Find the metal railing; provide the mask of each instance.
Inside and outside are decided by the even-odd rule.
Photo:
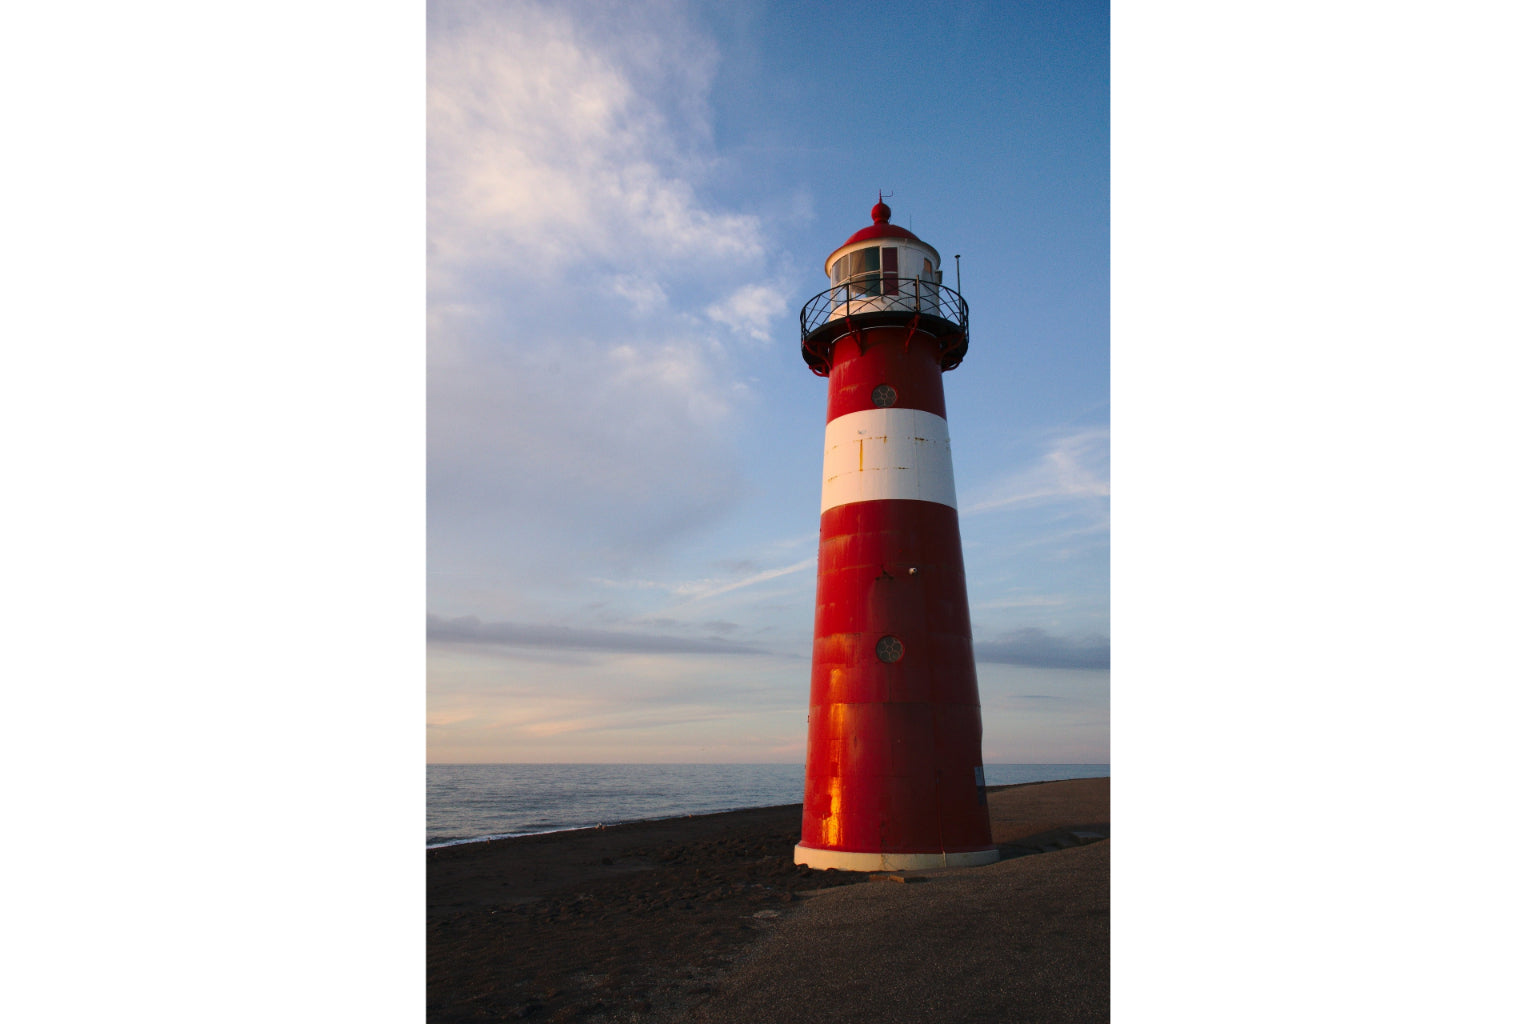
[[[958,364],[968,346],[968,308],[964,299],[955,291],[931,281],[883,274],[871,274],[827,289],[815,296],[804,305],[801,312],[802,348],[808,363],[819,373],[818,365],[826,362],[825,354],[814,352],[818,342],[832,339],[817,337],[842,322],[857,327],[875,320],[892,320],[887,314],[904,314],[910,320],[915,313],[918,325],[927,331],[941,330],[944,337],[943,369],[949,369]]]

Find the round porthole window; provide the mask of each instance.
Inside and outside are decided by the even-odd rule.
[[[893,636],[888,635],[883,637],[877,642],[876,649],[877,658],[885,663],[894,663],[900,660],[904,652],[904,647],[900,640]]]
[[[880,408],[886,408],[894,405],[897,398],[897,392],[891,385],[882,383],[873,390],[871,397],[874,405]]]

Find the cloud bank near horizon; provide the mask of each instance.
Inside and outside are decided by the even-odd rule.
[[[468,644],[591,652],[663,654],[700,654],[767,655],[773,653],[762,647],[717,635],[739,630],[737,623],[716,621],[703,624],[717,634],[695,638],[666,633],[580,628],[543,623],[483,622],[475,615],[450,618],[427,614],[426,636],[429,643]],[[1109,669],[1110,649],[1108,639],[1094,636],[1079,638],[1060,637],[1037,628],[1024,628],[992,641],[973,641],[976,662],[1042,668]],[[662,620],[656,624],[675,626],[683,625],[673,620]]]
[[[598,629],[583,629],[555,625],[502,622],[483,623],[476,617],[468,616],[446,619],[428,614],[426,639],[431,643],[454,643],[599,652],[660,654],[730,654],[759,655],[767,653],[762,648],[716,636],[693,638],[654,633],[639,633]]]
[[[1110,644],[1107,638],[1095,636],[1080,638],[1067,638],[1053,635],[1037,628],[1022,628],[993,641],[977,642],[973,644],[977,662],[1043,668],[1098,669],[1110,669]]]

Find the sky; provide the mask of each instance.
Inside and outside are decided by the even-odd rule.
[[[804,758],[826,385],[799,356],[799,308],[826,286],[823,259],[869,219],[881,191],[899,223],[939,249],[946,285],[959,285],[971,308],[971,350],[945,380],[988,763],[1109,761],[1109,17],[1106,3],[892,4],[481,2],[435,0],[427,8],[427,755],[429,762],[799,762]]]

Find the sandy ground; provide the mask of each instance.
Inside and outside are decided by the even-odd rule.
[[[881,874],[808,871],[791,863],[800,828],[798,804],[428,850],[428,1021],[476,1021],[815,1022],[1107,1021],[1109,1017],[1109,779],[988,788],[998,863],[979,868]]]

